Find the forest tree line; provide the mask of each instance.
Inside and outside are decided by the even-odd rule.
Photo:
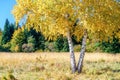
[[[16,26],[16,24],[10,23],[8,19],[7,18],[4,25],[4,29],[2,31],[0,28],[0,51],[3,52],[33,52],[37,51],[42,52],[46,51],[53,52],[68,52],[69,50],[68,42],[66,38],[61,35],[62,36],[60,36],[55,40],[50,40],[44,39],[46,38],[42,35],[43,34],[37,31],[36,31],[32,26],[29,30],[27,26],[22,26],[22,27],[19,25]],[[89,52],[96,52],[94,51],[103,52],[116,53],[120,53],[120,47],[119,49],[120,45],[119,40],[115,38],[114,37],[112,41],[93,42],[91,42],[90,38],[87,42],[87,46],[86,51]],[[81,47],[79,44],[81,44],[81,41],[77,41],[77,40],[75,36],[72,36],[72,38],[74,46],[74,50],[78,53]]]

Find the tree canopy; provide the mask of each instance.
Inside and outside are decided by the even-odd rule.
[[[32,26],[30,25],[35,25],[35,29],[42,32],[47,38],[51,39],[55,39],[60,35],[66,36],[66,32],[69,31],[70,31],[71,35],[75,35],[79,41],[80,38],[82,38],[83,32],[86,28],[88,32],[90,37],[92,37],[96,40],[105,40],[112,39],[112,37],[109,37],[114,35],[115,37],[120,38],[120,28],[119,24],[120,16],[120,5],[117,1],[113,0],[107,1],[109,0],[102,0],[98,1],[92,0],[88,1],[82,0],[23,0],[17,0],[17,3],[14,8],[12,12],[17,22],[18,23],[21,19],[25,18],[26,20],[26,25]],[[93,35],[94,33],[94,37]],[[76,24],[78,25],[75,25]]]

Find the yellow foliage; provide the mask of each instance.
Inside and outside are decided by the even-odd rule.
[[[49,39],[55,39],[60,35],[66,36],[66,32],[69,31],[70,31],[71,35],[72,35],[76,36],[78,40],[83,37],[83,32],[86,28],[88,32],[88,34],[92,34],[96,40],[102,41],[103,40],[108,40],[108,37],[113,37],[113,35],[114,35],[120,38],[120,34],[118,31],[120,28],[119,24],[120,20],[120,8],[119,3],[113,0],[98,0],[100,1],[92,0],[87,0],[89,1],[83,0],[17,0],[17,4],[14,7],[14,8],[12,12],[18,24],[20,21],[20,20],[24,18],[24,16],[28,16],[26,18],[26,25],[30,27],[34,25],[34,28],[38,31],[42,32],[45,37]],[[77,19],[79,19],[79,21],[77,24],[77,26],[73,26],[76,22]]]

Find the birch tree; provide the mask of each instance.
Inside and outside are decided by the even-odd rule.
[[[70,57],[71,67],[73,74],[77,69],[79,73],[82,71],[82,67],[85,53],[86,41],[88,38],[89,37],[93,39],[93,41],[111,40],[113,35],[115,35],[115,37],[120,38],[120,28],[119,24],[120,18],[120,4],[114,0],[87,0],[89,1],[83,0],[16,0],[17,2],[17,3],[14,7],[13,11],[12,12],[15,18],[17,23],[18,23],[22,20],[21,19],[25,18],[26,20],[25,24],[28,26],[30,26],[34,25],[34,28],[38,31],[42,32],[42,33],[46,38],[47,39],[55,39],[59,36],[62,35],[67,37],[70,51]],[[76,66],[75,56],[74,54],[73,45],[71,37],[72,35],[76,36],[77,40],[79,40],[82,38],[83,38],[79,61],[78,60],[78,65]]]

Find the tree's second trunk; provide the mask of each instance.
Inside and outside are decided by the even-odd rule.
[[[72,73],[75,73],[76,69],[76,64],[75,57],[74,53],[72,40],[71,37],[70,32],[68,32],[67,35],[68,42],[69,46],[70,56],[70,61],[71,65]]]
[[[78,73],[81,73],[83,64],[83,60],[84,58],[86,45],[87,35],[87,30],[84,31],[84,36],[83,37],[81,50],[79,59],[77,67],[78,71]]]

